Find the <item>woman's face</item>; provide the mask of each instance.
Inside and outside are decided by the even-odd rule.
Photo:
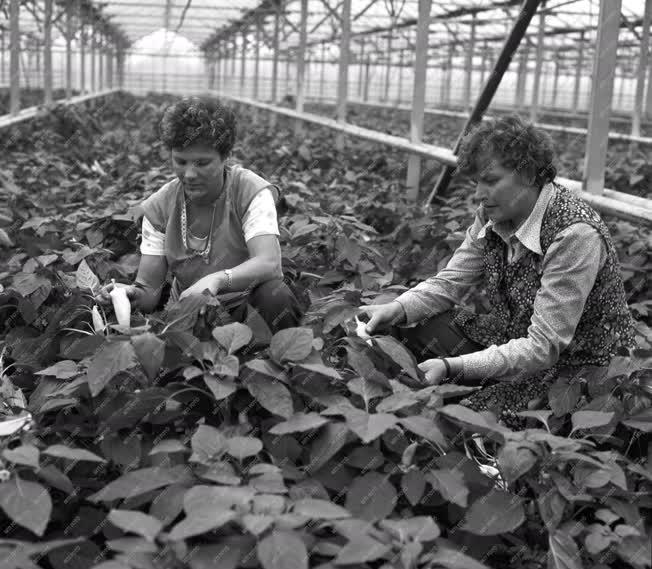
[[[530,184],[515,170],[504,168],[495,157],[482,162],[485,166],[475,175],[476,185],[475,197],[483,204],[486,216],[496,222],[512,222],[516,225],[525,219],[529,214],[539,194],[539,190]]]
[[[198,143],[182,149],[172,149],[171,154],[172,166],[175,174],[183,185],[187,198],[196,203],[209,203],[217,198],[222,189],[225,161],[216,149]]]

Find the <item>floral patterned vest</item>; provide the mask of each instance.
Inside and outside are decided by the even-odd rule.
[[[594,286],[590,292],[572,341],[560,355],[558,365],[607,365],[620,347],[630,347],[635,345],[633,321],[627,305],[617,255],[607,227],[594,209],[564,187],[554,184],[558,191],[548,206],[541,227],[541,247],[544,255],[558,233],[574,223],[586,222],[599,231],[607,247],[607,255],[604,267],[598,273]],[[542,275],[541,264],[536,262],[537,253],[527,250],[516,262],[506,264],[506,243],[493,231],[487,231],[484,252],[484,271],[487,296],[493,309],[487,314],[476,314],[466,309],[458,310],[455,321],[469,338],[485,346],[505,344],[511,339],[526,337]]]

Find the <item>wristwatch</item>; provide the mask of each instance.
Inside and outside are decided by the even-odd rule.
[[[224,273],[227,278],[227,283],[225,289],[230,290],[232,286],[232,270],[230,269],[226,269],[225,268]]]

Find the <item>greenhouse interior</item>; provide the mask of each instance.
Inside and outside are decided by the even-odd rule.
[[[652,568],[652,41],[652,0],[0,0],[0,551],[1,569],[629,569]]]

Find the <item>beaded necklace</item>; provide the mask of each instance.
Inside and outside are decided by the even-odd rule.
[[[209,259],[212,243],[212,237],[214,226],[216,210],[219,198],[216,199],[213,209],[209,232],[205,239],[207,240],[202,250],[197,250],[189,247],[187,234],[189,233],[187,222],[187,213],[184,194],[184,199],[182,200],[181,215],[181,229],[183,245],[186,251],[191,251],[191,258],[197,256],[201,257],[205,264],[209,264]]]

